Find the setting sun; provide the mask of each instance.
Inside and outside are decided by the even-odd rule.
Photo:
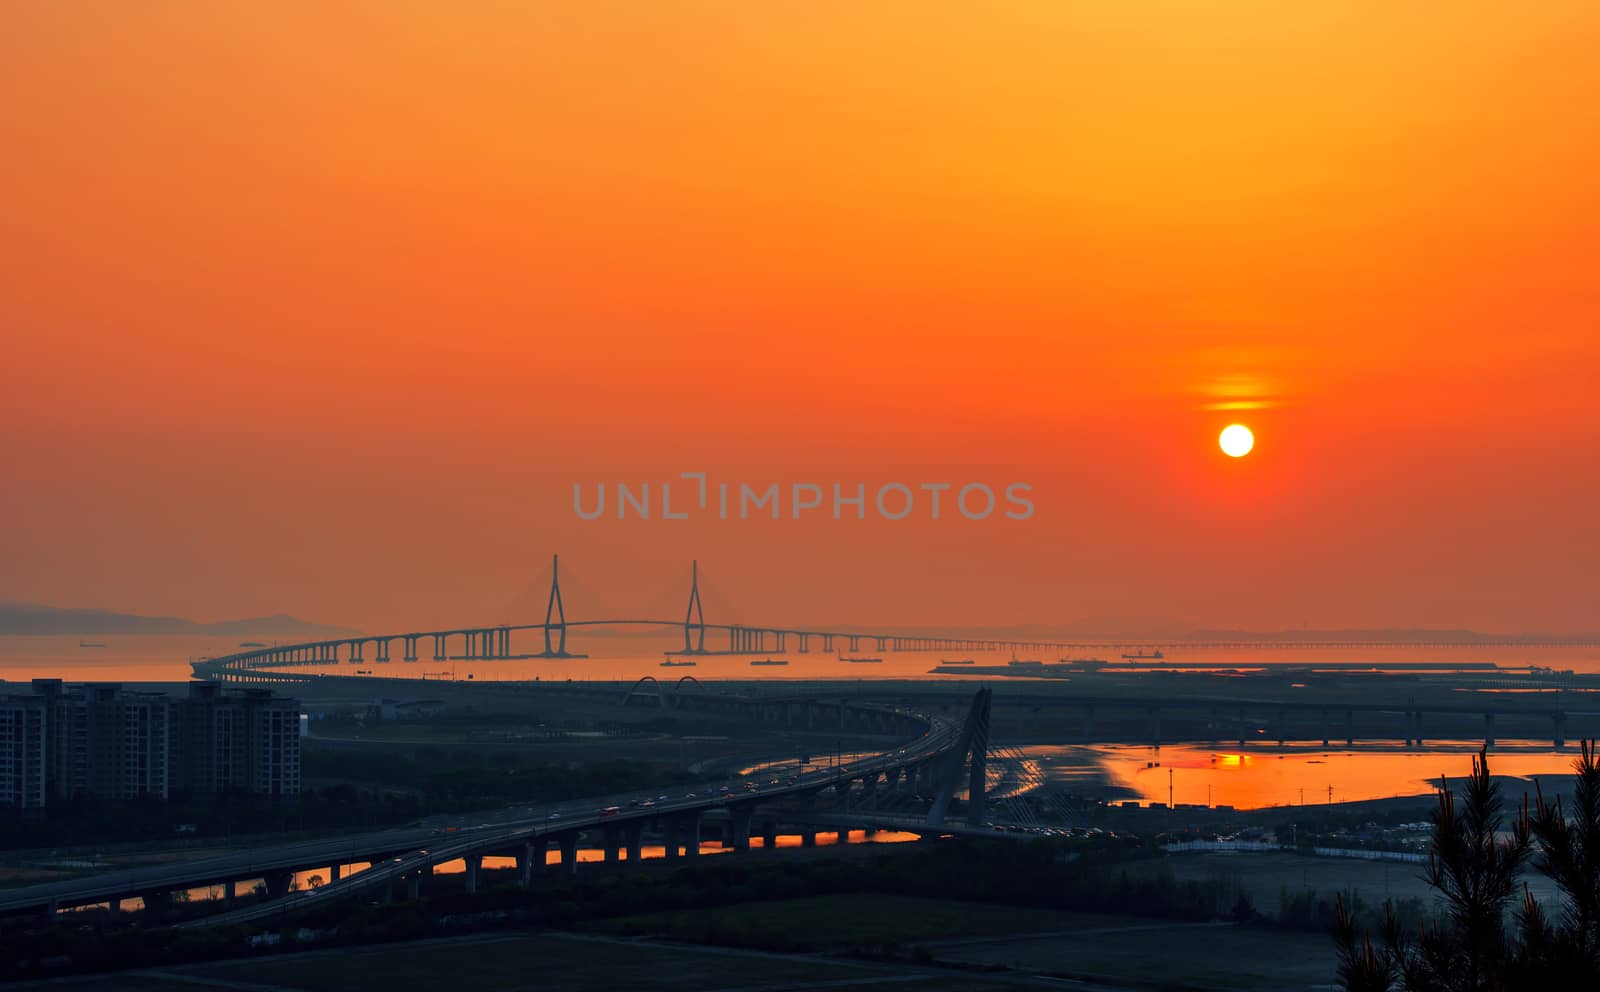
[[[1253,434],[1249,428],[1240,424],[1233,424],[1224,428],[1219,437],[1219,444],[1223,452],[1233,458],[1243,457],[1253,449],[1254,441]]]

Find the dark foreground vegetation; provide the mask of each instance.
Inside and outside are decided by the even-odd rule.
[[[866,893],[959,900],[994,906],[1115,913],[1197,921],[1253,912],[1237,885],[1226,880],[1178,881],[1164,865],[1157,850],[1127,839],[1094,841],[951,843],[886,847],[865,858],[727,860],[674,870],[550,872],[531,889],[493,885],[470,897],[441,876],[437,891],[414,903],[333,906],[303,913],[265,932],[258,928],[175,929],[149,926],[118,926],[96,914],[41,930],[10,929],[0,933],[0,980],[73,972],[130,969],[221,959],[309,946],[320,947],[407,940],[482,930],[537,927],[564,929],[644,914],[818,896]],[[704,934],[704,939],[786,951],[820,950],[817,940],[798,930]],[[854,950],[876,957],[897,950],[875,945]]]
[[[1571,804],[1536,794],[1531,806],[1526,795],[1508,823],[1500,787],[1490,776],[1486,750],[1478,756],[1460,797],[1442,781],[1427,872],[1428,881],[1440,894],[1447,909],[1442,918],[1412,928],[1388,912],[1377,937],[1359,930],[1356,912],[1341,906],[1334,930],[1341,961],[1340,976],[1348,992],[1499,992],[1503,990],[1600,989],[1600,769],[1593,741],[1589,741],[1575,762]],[[1559,906],[1540,906],[1520,879],[1528,863],[1555,882],[1561,896]]]

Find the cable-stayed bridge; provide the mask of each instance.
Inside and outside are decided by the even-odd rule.
[[[196,677],[234,683],[294,682],[309,677],[293,670],[348,663],[581,658],[568,639],[584,631],[623,628],[656,628],[674,633],[670,654],[688,656],[727,655],[763,655],[775,652],[955,652],[988,651],[1039,652],[1156,644],[1181,648],[1302,648],[1437,647],[1443,644],[1402,641],[1279,642],[1254,640],[1226,641],[1176,641],[1156,639],[1119,642],[1106,641],[1005,639],[820,629],[783,625],[706,622],[696,562],[693,567],[683,619],[623,616],[599,619],[567,619],[557,558],[552,563],[551,582],[543,622],[462,626],[453,628],[346,637],[258,648],[193,662]],[[1551,646],[1547,642],[1477,640],[1455,643],[1454,647]],[[514,643],[514,635],[534,635],[536,651]]]

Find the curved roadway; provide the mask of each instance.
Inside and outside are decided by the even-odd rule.
[[[194,888],[340,864],[371,861],[371,867],[315,889],[301,891],[185,924],[202,925],[248,921],[339,899],[363,888],[384,884],[462,857],[490,854],[544,838],[654,819],[815,793],[836,782],[928,762],[958,742],[960,726],[942,717],[896,710],[900,715],[917,717],[928,726],[922,735],[899,748],[832,768],[821,769],[727,793],[684,792],[678,786],[663,800],[658,789],[607,795],[558,803],[519,806],[481,814],[435,817],[411,826],[252,849],[238,853],[155,867],[115,871],[72,880],[29,886],[0,893],[0,914],[76,906]]]

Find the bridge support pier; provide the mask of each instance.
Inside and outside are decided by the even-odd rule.
[[[470,854],[465,859],[464,885],[467,894],[475,894],[478,889],[480,872],[482,861],[482,855]]]
[[[171,893],[163,890],[157,891],[152,890],[139,893],[143,911],[157,919],[164,918],[171,905]],[[47,918],[53,918],[56,910],[55,904],[51,903],[47,910]]]
[[[752,816],[752,812],[748,807],[740,808],[736,807],[731,810],[731,818],[730,827],[732,847],[739,851],[748,851],[750,846],[750,832]]]
[[[329,882],[331,883],[340,881],[342,874],[342,864],[335,863],[329,866]]]
[[[415,902],[420,899],[421,872],[410,875],[406,877],[406,897],[407,901]]]
[[[686,858],[697,859],[700,855],[701,817],[699,813],[692,813],[683,817],[680,822],[684,835],[684,851]]]
[[[604,862],[608,865],[613,865],[619,862],[620,858],[622,838],[620,832],[616,828],[612,827],[606,829],[603,834],[603,842]]]
[[[531,886],[534,872],[542,868],[545,860],[546,840],[541,837],[524,843],[521,851],[518,856],[519,883],[524,889]]]
[[[577,855],[578,835],[574,833],[565,833],[560,836],[558,841],[561,854],[561,871],[568,874],[577,874]]]
[[[642,849],[642,842],[643,826],[642,822],[635,821],[628,824],[624,829],[624,835],[627,847],[627,860],[630,866],[636,866],[643,860]]]
[[[293,881],[294,875],[289,872],[274,872],[263,877],[266,885],[268,898],[277,899],[287,894]]]
[[[768,851],[773,850],[777,847],[777,822],[768,819],[763,826],[762,841],[763,839],[763,849]]]
[[[817,832],[813,829],[807,828],[802,831],[801,836],[802,847],[807,848],[815,847],[817,843]]]

